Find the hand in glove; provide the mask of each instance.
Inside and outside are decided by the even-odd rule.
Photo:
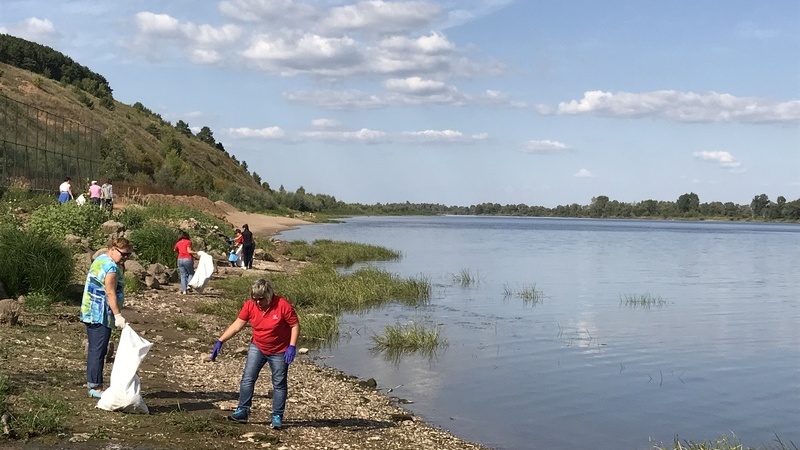
[[[215,361],[215,360],[219,354],[223,345],[223,343],[221,340],[217,340],[214,345],[210,358],[211,361]]]
[[[296,355],[296,346],[294,345],[289,345],[286,351],[284,356],[286,364],[291,364],[293,361]]]
[[[120,329],[124,328],[127,324],[127,322],[124,317],[120,314],[116,314],[114,315],[114,319],[115,327]]]

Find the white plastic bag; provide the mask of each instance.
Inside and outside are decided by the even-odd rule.
[[[209,254],[203,251],[199,251],[197,252],[200,257],[197,269],[188,284],[198,293],[202,293],[208,281],[211,277],[214,271],[214,266],[213,257]]]
[[[112,411],[120,410],[131,413],[149,414],[149,410],[141,395],[141,383],[136,371],[151,347],[152,343],[142,338],[128,325],[121,330],[121,335],[110,379],[110,386],[102,394],[96,408]]]

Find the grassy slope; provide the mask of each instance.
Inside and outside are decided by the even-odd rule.
[[[152,173],[160,167],[164,159],[161,152],[162,143],[144,129],[150,124],[160,125],[155,118],[136,110],[132,106],[115,101],[116,108],[111,111],[99,105],[99,101],[95,99],[95,106],[90,108],[81,103],[71,87],[65,87],[57,82],[9,65],[0,63],[0,93],[12,99],[69,119],[99,131],[105,135],[115,126],[124,130],[126,152],[131,170]],[[246,187],[259,188],[253,178],[242,169],[239,164],[224,153],[195,138],[180,136],[183,147],[181,159],[191,164],[198,173],[213,177],[216,190],[223,191],[231,182]]]

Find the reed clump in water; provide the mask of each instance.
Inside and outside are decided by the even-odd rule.
[[[513,287],[506,284],[503,288],[504,297],[514,297],[522,299],[525,304],[535,305],[541,303],[544,299],[544,293],[536,288],[536,284],[524,284]]]
[[[452,278],[454,283],[461,285],[463,287],[467,287],[475,284],[479,281],[478,273],[473,274],[468,268],[462,268],[459,273],[453,274]]]
[[[642,294],[622,294],[620,297],[620,305],[636,308],[644,308],[661,307],[665,306],[667,302],[661,296],[646,293]]]
[[[414,322],[404,325],[399,324],[386,326],[383,335],[375,335],[371,338],[375,344],[372,350],[381,351],[385,351],[389,355],[399,355],[408,353],[419,352],[423,354],[430,355],[434,354],[437,350],[448,345],[446,338],[442,335],[438,326],[427,326]]]
[[[700,442],[686,441],[681,442],[678,438],[675,439],[672,446],[657,446],[653,448],[656,450],[798,450],[798,446],[792,442],[785,443],[780,438],[776,436],[775,445],[763,447],[746,447],[735,437],[722,436],[714,441],[708,440]]]

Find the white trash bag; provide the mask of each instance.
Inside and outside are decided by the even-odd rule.
[[[121,411],[131,413],[149,414],[149,410],[140,393],[141,383],[137,371],[141,363],[151,347],[152,343],[142,338],[128,325],[121,330],[121,335],[110,378],[110,386],[102,394],[96,406],[101,409],[111,411]]]
[[[199,251],[196,253],[200,256],[198,266],[188,284],[191,287],[198,293],[202,293],[205,287],[215,270],[213,258],[211,255],[203,251]]]

